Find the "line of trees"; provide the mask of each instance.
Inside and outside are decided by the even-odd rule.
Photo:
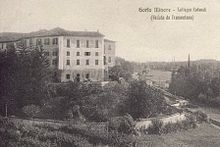
[[[1,52],[0,57],[0,96],[0,103],[1,107],[0,114],[5,115],[7,110],[7,113],[12,114],[20,113],[22,108],[27,105],[33,104],[40,105],[42,100],[45,96],[43,90],[44,92],[44,86],[50,77],[49,63],[44,51],[41,46],[30,49],[22,47],[17,51],[12,45],[6,52]]]
[[[187,98],[195,102],[202,102],[202,103],[214,106],[220,106],[220,71],[219,69],[209,65],[205,64],[201,65],[198,65],[200,66],[195,65],[191,67],[181,67],[176,71],[173,72],[172,75],[171,83],[169,89],[173,94],[176,94]]]

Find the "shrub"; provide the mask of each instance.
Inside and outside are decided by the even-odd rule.
[[[186,130],[191,128],[195,128],[197,126],[196,123],[195,117],[193,115],[189,115],[191,116],[188,116],[186,120],[175,122],[177,123],[168,123],[164,125],[162,129],[162,133],[165,134],[173,132],[176,132],[182,130]]]
[[[199,111],[194,112],[193,114],[196,118],[196,121],[200,122],[199,123],[203,122],[207,122],[208,120],[207,114],[206,114],[199,110]]]
[[[134,121],[131,115],[127,114],[122,117],[114,117],[110,119],[109,124],[109,129],[112,130],[116,130],[121,133],[124,133],[129,134],[133,133],[134,129]]]
[[[11,122],[8,118],[4,118],[0,116],[0,146],[2,147],[7,146],[11,147],[16,145],[13,144],[18,141],[21,136],[20,132],[16,130],[16,127],[13,122]]]
[[[48,99],[46,103],[41,107],[40,111],[37,115],[38,118],[49,119],[63,119],[68,117],[67,114],[68,114],[67,112],[69,111],[67,111],[69,107],[68,108],[68,103],[66,99],[68,98],[65,97],[55,97],[51,99]]]
[[[163,121],[162,123],[162,121],[158,119],[154,119],[153,121],[152,119],[152,124],[149,126],[147,130],[148,134],[158,134],[158,135],[162,134]]]
[[[22,108],[22,109],[25,114],[29,117],[33,118],[34,117],[40,112],[40,107],[35,105],[29,105]]]
[[[128,107],[127,111],[128,109],[129,114],[131,114],[134,119],[143,118],[147,118],[158,115],[158,114],[163,113],[166,108],[167,110],[167,105],[164,98],[162,94],[159,90],[156,90],[151,87],[148,85],[147,85],[145,81],[136,81],[138,80],[131,82],[129,89]]]

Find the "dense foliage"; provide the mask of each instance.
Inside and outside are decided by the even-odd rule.
[[[216,106],[220,106],[219,100],[220,92],[220,71],[212,65],[213,66],[207,65],[200,65],[202,66],[183,67],[179,68],[177,71],[172,73],[172,80],[169,89],[173,94],[176,94],[187,98],[195,102],[200,102],[204,103],[208,105]]]
[[[128,108],[128,112],[131,114],[134,119],[141,118],[145,118],[152,117],[159,114],[164,113],[171,107],[166,104],[165,100],[160,91],[154,89],[148,85],[147,85],[145,81],[134,81],[130,84],[129,91]]]
[[[40,47],[30,49],[22,48],[15,52],[15,49],[11,48],[6,52],[2,52],[0,58],[0,87],[1,108],[2,108],[0,113],[5,116],[5,108],[7,104],[8,112],[10,114],[14,114],[21,111],[22,107],[32,104],[40,105],[42,100],[45,96],[44,95],[44,86],[49,78],[50,74],[48,69],[49,65],[47,57],[44,54],[44,50]]]

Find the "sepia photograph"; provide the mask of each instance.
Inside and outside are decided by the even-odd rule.
[[[214,0],[120,0],[0,0],[0,147],[220,147],[220,12],[220,0]]]

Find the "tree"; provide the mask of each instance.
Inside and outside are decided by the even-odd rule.
[[[44,88],[46,83],[49,79],[50,75],[49,68],[49,62],[47,56],[44,55],[44,49],[41,47],[36,47],[32,49],[22,48],[18,53],[18,58],[19,62],[18,63],[19,69],[17,73],[19,77],[18,81],[19,83],[19,88],[16,90],[18,91],[17,96],[20,97],[19,104],[20,108],[26,105],[34,104],[39,105],[41,104],[41,100],[45,97],[44,92]]]
[[[16,88],[18,83],[17,80],[18,77],[16,71],[19,69],[17,63],[18,63],[18,59],[14,48],[10,48],[12,49],[8,49],[7,52],[1,52],[0,55],[0,96],[0,109],[1,107],[0,113],[1,115],[5,115],[12,114],[14,110],[15,112],[16,110],[16,105],[15,107],[16,102],[15,100],[16,92]],[[9,114],[6,114],[7,113]]]
[[[117,65],[113,67],[109,70],[109,78],[114,81],[119,81],[119,78],[122,77],[126,80],[128,81],[131,77],[131,74],[133,74],[129,71],[124,69],[122,66]]]
[[[20,49],[15,50],[12,46],[8,46],[7,52],[1,53],[0,62],[1,70],[0,68],[1,75],[0,79],[1,94],[0,92],[1,98],[6,99],[5,103],[9,103],[10,105],[8,107],[11,114],[18,112],[20,112],[16,110],[20,110],[26,105],[34,104],[36,105],[40,105],[41,101],[44,97],[44,91],[45,81],[47,81],[50,74],[48,71],[49,64],[48,60],[46,56],[44,56],[44,51],[42,47],[28,48],[19,45]],[[2,115],[4,110],[1,110]],[[12,105],[11,103],[13,103],[13,107]]]
[[[141,118],[146,118],[151,117],[155,115],[160,114],[166,107],[167,106],[165,100],[160,92],[151,88],[151,87],[147,85],[145,81],[133,81],[130,86],[129,91],[128,107],[128,111],[132,116],[134,119]]]
[[[39,106],[33,105],[29,105],[22,108],[22,109],[25,114],[29,117],[33,118],[37,116],[36,115],[40,112],[40,110]]]

